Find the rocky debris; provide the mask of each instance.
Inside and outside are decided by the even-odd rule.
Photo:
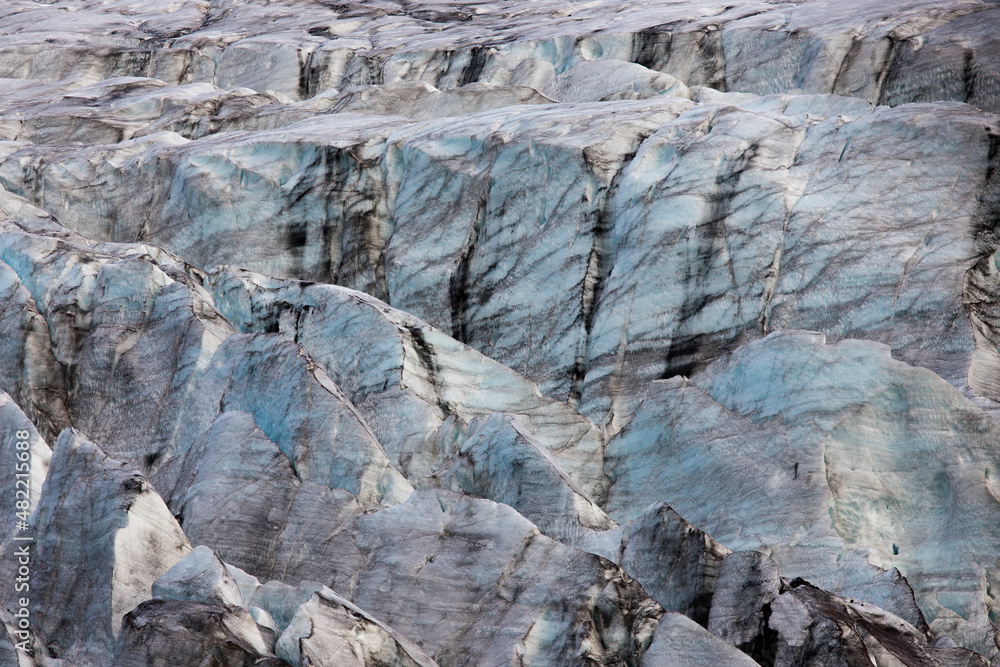
[[[948,642],[928,643],[925,635],[894,615],[863,603],[846,601],[800,580],[783,583],[783,592],[772,602],[769,625],[777,634],[776,664],[794,664],[805,656],[826,653],[843,656],[848,661],[857,650],[859,662],[867,652],[868,662],[892,663],[893,659],[904,665],[987,665],[985,658],[966,649],[956,647]]]

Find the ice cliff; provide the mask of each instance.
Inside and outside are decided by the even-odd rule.
[[[1000,666],[1000,4],[983,0],[683,0],[339,1],[317,0],[7,0],[0,10],[0,666],[24,667],[423,667]]]

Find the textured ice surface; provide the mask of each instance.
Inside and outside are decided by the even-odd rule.
[[[547,450],[516,418],[501,412],[494,412],[489,418],[473,425],[471,435],[458,452],[454,463],[447,474],[444,485],[454,489],[509,505],[536,524],[543,533],[570,544],[579,536],[592,530],[605,531],[616,525],[570,476]]]
[[[593,423],[565,404],[541,395],[536,384],[422,321],[365,294],[331,285],[278,280],[221,266],[208,275],[207,283],[220,309],[239,329],[250,332],[278,331],[304,348],[341,387],[365,418],[398,467],[416,484],[429,483],[425,478],[446,468],[468,433],[470,420],[499,411],[514,415],[590,495],[599,495],[604,487],[601,435]]]
[[[802,664],[810,659],[831,660],[836,664],[915,665],[988,665],[982,657],[957,647],[949,640],[928,642],[926,633],[897,616],[864,602],[839,598],[800,579],[789,580],[779,577],[777,565],[763,553],[753,551],[732,553],[723,561],[707,630],[732,645],[741,648],[762,664]]]
[[[955,666],[998,664],[1000,381],[1000,5],[982,0],[827,0],[471,1],[11,0],[0,6],[0,466],[0,582],[18,582],[20,537],[34,537],[28,628],[13,586],[0,587],[0,663],[25,667],[362,665],[368,667],[745,665]],[[8,510],[20,501],[30,515],[25,528]]]
[[[436,667],[436,663],[413,643],[328,589],[318,591],[305,603],[299,607],[294,618],[278,640],[277,652],[293,666],[310,665],[335,667],[339,666],[381,664],[391,667]]]
[[[640,652],[663,610],[616,566],[594,555],[576,550],[541,535],[536,527],[508,506],[440,490],[417,491],[403,504],[358,520],[354,540],[368,556],[353,601],[424,646],[440,662],[486,664],[567,664],[580,653],[599,663],[616,654],[628,659]],[[389,535],[406,535],[406,540],[385,539]]]
[[[627,421],[633,398],[649,380],[697,371],[731,347],[780,328],[819,329],[834,337],[861,337],[887,343],[907,362],[930,368],[959,388],[991,400],[997,397],[997,343],[991,336],[996,284],[990,277],[992,219],[1000,208],[998,120],[972,107],[949,103],[874,108],[864,100],[826,95],[753,96],[702,92],[699,104],[676,98],[518,106],[415,124],[402,118],[339,113],[301,120],[277,130],[215,134],[190,142],[170,132],[97,147],[12,143],[1,153],[0,183],[56,212],[61,222],[98,239],[161,244],[205,270],[223,262],[273,276],[329,281],[367,292],[417,317],[534,380],[544,394],[569,402],[614,431]]]
[[[60,655],[81,664],[105,663],[112,652],[124,616],[142,600],[149,599],[152,583],[191,549],[187,539],[159,496],[139,473],[106,456],[99,448],[71,430],[65,430],[53,448],[50,475],[46,478],[32,522],[34,559],[31,570],[32,608],[43,644],[58,646]],[[21,542],[7,542],[4,557],[9,560]]]
[[[731,549],[763,549],[781,565],[783,573],[841,589],[851,583],[849,574],[834,575],[840,559],[851,548],[871,548],[875,565],[898,568],[909,580],[931,629],[980,648],[988,645],[985,616],[992,611],[999,536],[996,531],[999,425],[935,374],[891,359],[885,346],[854,340],[828,346],[818,334],[780,332],[739,349],[688,380],[683,378],[654,382],[633,421],[607,445],[608,473],[613,481],[605,509],[619,521],[638,515],[648,503],[661,499]]]
[[[393,466],[358,412],[331,380],[300,347],[274,334],[231,335],[220,346],[188,402],[179,439],[182,448],[190,447],[219,414],[235,411],[250,414],[260,430],[275,445],[291,464],[299,478],[350,491],[366,507],[401,502],[413,489]],[[272,378],[269,384],[257,383],[254,378]]]
[[[684,615],[674,612],[669,612],[661,618],[651,644],[644,656],[643,664],[652,667],[693,667],[709,664],[723,664],[744,667],[751,667],[758,664],[742,652],[727,644]]]
[[[905,107],[875,110],[852,119],[854,110],[839,108],[839,98],[781,96],[736,107],[714,102],[697,106],[646,140],[622,179],[616,198],[615,260],[597,309],[582,411],[599,420],[627,421],[632,398],[647,381],[698,372],[724,350],[782,328],[822,330],[833,338],[856,337],[888,343],[900,359],[932,369],[960,388],[969,385],[992,399],[992,389],[979,378],[977,346],[965,309],[967,272],[983,251],[981,231],[993,223],[982,199],[995,196],[996,120],[968,107]]]
[[[692,84],[761,94],[792,89],[854,95],[872,100],[968,99],[996,111],[996,42],[994,6],[974,0],[908,0],[888,7],[852,0],[832,6],[822,2],[650,2],[639,6],[619,0],[575,6],[559,1],[458,4],[448,2],[382,3],[356,6],[285,2],[228,6],[205,1],[168,2],[164,0],[78,7],[62,2],[40,4],[19,0],[6,5],[0,60],[5,77],[54,81],[74,77],[100,81],[114,76],[153,76],[174,84],[197,82],[274,91],[291,98],[309,97],[322,90],[361,84],[420,80],[442,88],[510,77],[527,58],[549,64],[559,73],[581,61],[619,59],[638,63]]]

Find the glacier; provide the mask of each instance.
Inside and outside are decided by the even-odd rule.
[[[991,0],[649,0],[372,0],[8,0],[0,9],[0,666],[25,667],[475,667],[1000,666],[1000,40],[1000,5]]]

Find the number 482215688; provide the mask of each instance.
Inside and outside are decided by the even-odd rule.
[[[18,430],[15,434],[16,438],[15,495],[15,506],[17,519],[19,524],[26,522],[29,515],[30,501],[30,445],[29,441],[30,433],[26,430]]]

